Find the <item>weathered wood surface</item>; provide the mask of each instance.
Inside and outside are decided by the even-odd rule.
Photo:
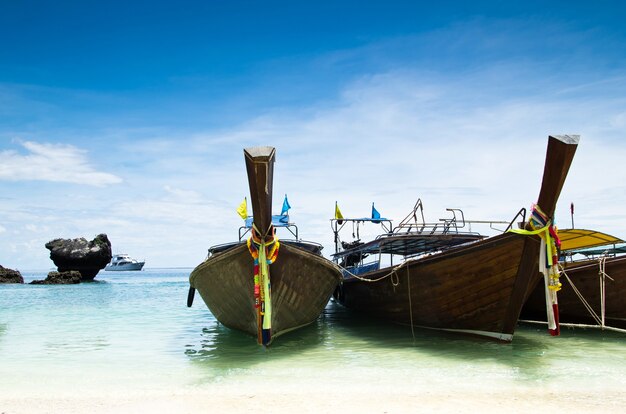
[[[295,247],[293,243],[282,243],[276,261],[270,265],[271,296],[272,306],[271,336],[272,340],[284,333],[311,323],[320,315],[341,278],[341,273],[336,265],[323,257],[301,248]],[[259,327],[258,310],[254,303],[254,260],[249,251],[247,244],[237,244],[213,255],[194,269],[190,277],[191,288],[197,290],[216,319],[227,327],[239,330],[257,337]],[[256,147],[244,149],[244,155],[248,178],[255,227],[258,231],[260,237],[268,241],[272,238],[271,223],[273,176],[275,153],[274,147]],[[312,244],[305,244],[307,248],[311,249]]]
[[[340,279],[339,270],[333,263],[322,257],[284,243],[280,248],[278,258],[271,266],[272,300],[272,340],[284,333],[315,321],[323,310]],[[254,301],[253,261],[245,243],[214,256],[195,268],[190,277],[190,283],[199,293],[216,319],[229,328],[243,331],[253,336],[257,335],[257,318]]]
[[[521,235],[504,234],[473,244],[466,248],[450,250],[446,253],[433,255],[398,268],[397,273],[377,282],[369,283],[354,279],[345,280],[338,300],[347,307],[399,323],[431,328],[476,331],[476,334],[491,333],[496,339],[507,340],[506,334],[512,334],[504,329],[504,325],[507,309],[514,287],[521,260],[520,252],[527,240]],[[366,275],[374,280],[388,274],[391,269],[387,268]]]
[[[253,215],[254,224],[262,236],[266,234],[271,224],[273,183],[273,176],[275,157],[275,148],[266,146],[264,147],[256,147],[244,149],[244,156],[248,178]]]

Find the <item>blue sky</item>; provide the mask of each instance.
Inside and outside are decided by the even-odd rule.
[[[509,220],[521,208],[536,202],[547,140],[549,134],[581,134],[581,142],[555,216],[559,227],[570,227],[569,202],[576,204],[575,225],[626,237],[626,188],[622,166],[626,156],[626,9],[619,1],[578,2],[440,2],[400,1],[368,2],[138,1],[0,1],[0,265],[22,269],[46,269],[53,266],[44,243],[54,238],[92,237],[107,232],[115,250],[147,259],[147,267],[195,266],[205,257],[207,246],[233,240],[241,223],[235,209],[247,193],[242,148],[267,144],[277,147],[274,206],[279,211],[284,193],[289,195],[292,216],[303,238],[322,242],[330,255],[333,241],[328,222],[337,200],[345,216],[367,216],[374,201],[382,215],[399,221],[421,197],[431,222],[445,215],[445,207],[462,208],[469,220]]]

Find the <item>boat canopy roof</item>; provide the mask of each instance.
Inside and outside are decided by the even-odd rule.
[[[280,240],[281,244],[286,244],[297,247],[315,254],[321,255],[321,251],[323,250],[323,246],[320,244],[315,242],[302,240],[297,240],[283,239]],[[246,240],[242,240],[237,242],[232,242],[211,246],[208,250],[209,256],[226,251],[240,245],[247,244]]]
[[[584,255],[588,257],[596,256],[600,256],[604,255],[613,256],[626,253],[626,245],[621,246],[604,248],[587,249],[574,252],[579,253]]]
[[[289,214],[283,214],[281,215],[272,215],[271,225],[275,228],[284,228],[295,237],[296,240],[299,240],[298,229],[295,223],[289,221]],[[253,217],[251,216],[246,218],[244,225],[239,228],[239,241],[243,240],[246,234],[251,231],[253,224]]]
[[[378,253],[400,255],[407,257],[430,253],[447,249],[459,245],[483,239],[485,236],[475,232],[462,230],[467,222],[461,209],[445,209],[453,215],[449,218],[441,219],[435,223],[427,223],[424,218],[422,201],[418,199],[410,213],[397,226],[393,227],[390,219],[376,217],[368,218],[337,218],[331,219],[331,227],[335,233],[336,247],[336,252],[333,256],[336,260],[354,254],[374,254]],[[381,226],[383,233],[373,240],[366,243],[355,242],[346,244],[343,250],[339,251],[338,236],[339,232],[347,222],[372,222]]]
[[[272,215],[272,219],[271,221],[273,226],[276,227],[287,227],[290,225],[289,220],[289,216],[285,214],[286,215]],[[254,217],[250,216],[246,218],[245,222],[245,226],[247,229],[251,229],[253,224],[253,218]]]
[[[482,239],[485,237],[477,233],[460,233],[420,234],[412,232],[410,233],[391,233],[383,235],[369,242],[343,250],[333,255],[336,258],[344,257],[354,253],[369,254],[375,254],[379,253],[409,256],[443,250],[458,245]]]
[[[624,243],[624,241],[618,238],[595,230],[577,229],[566,229],[557,231],[561,242],[561,251],[566,251],[589,248],[614,244]]]

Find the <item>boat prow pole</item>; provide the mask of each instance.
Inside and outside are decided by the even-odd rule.
[[[543,180],[537,203],[550,220],[549,224],[552,224],[557,202],[579,142],[580,137],[576,135],[560,135],[549,137]],[[558,336],[560,332],[557,293],[558,287],[554,291],[550,281],[555,275],[558,281],[558,270],[554,262],[552,268],[548,270],[547,265],[540,264],[544,277],[544,282],[547,318],[549,323],[548,332],[553,336]],[[542,243],[552,243],[543,237]],[[558,261],[556,251],[552,260]],[[545,256],[542,251],[541,264]]]
[[[267,146],[248,148],[244,149],[244,153],[253,213],[253,221],[256,228],[262,236],[266,235],[271,225],[272,198],[273,186],[273,173],[275,158],[275,148]]]
[[[548,218],[552,220],[558,199],[565,181],[580,139],[579,135],[551,135],[548,139],[543,176],[537,204]],[[539,253],[539,245],[535,242],[527,241],[524,245],[521,262],[519,267],[514,289],[515,294],[511,298],[508,311],[509,316],[504,327],[505,332],[513,332],[523,305],[526,299],[534,288],[538,280],[537,258]],[[556,302],[556,296],[554,296],[552,310],[558,321],[558,306]],[[550,333],[554,335],[558,334],[558,326],[556,330],[551,330]],[[525,229],[530,230],[528,223]]]
[[[273,168],[275,160],[275,148],[266,146],[243,149],[244,153],[248,178],[253,214],[253,223],[252,236],[249,245],[254,262],[254,285],[255,305],[257,317],[257,339],[259,344],[266,346],[270,344],[272,335],[272,307],[269,262],[266,257],[267,247],[270,243],[277,249],[278,243],[274,238],[271,221],[273,182]]]
[[[546,215],[551,218],[554,216],[555,208],[574,156],[580,139],[580,135],[555,135],[549,137],[543,176],[541,187],[537,203]]]

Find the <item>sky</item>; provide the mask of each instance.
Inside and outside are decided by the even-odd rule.
[[[571,227],[570,203],[574,203],[575,227],[596,229],[626,239],[626,85],[626,6],[620,1],[472,1],[240,1],[64,1],[0,0],[0,265],[19,270],[53,268],[45,243],[56,238],[92,238],[106,232],[115,252],[146,260],[146,268],[197,266],[205,257],[209,246],[236,240],[242,221],[235,211],[248,192],[242,148],[267,144],[276,148],[273,208],[278,215],[285,193],[292,207],[289,213],[302,238],[324,244],[327,258],[334,250],[330,221],[336,201],[345,217],[369,217],[373,202],[381,215],[398,223],[421,198],[427,222],[450,216],[446,208],[462,208],[466,220],[511,220],[521,207],[529,208],[538,196],[548,135],[580,134],[580,143],[554,217],[559,228]],[[472,230],[491,233],[475,224]]]

